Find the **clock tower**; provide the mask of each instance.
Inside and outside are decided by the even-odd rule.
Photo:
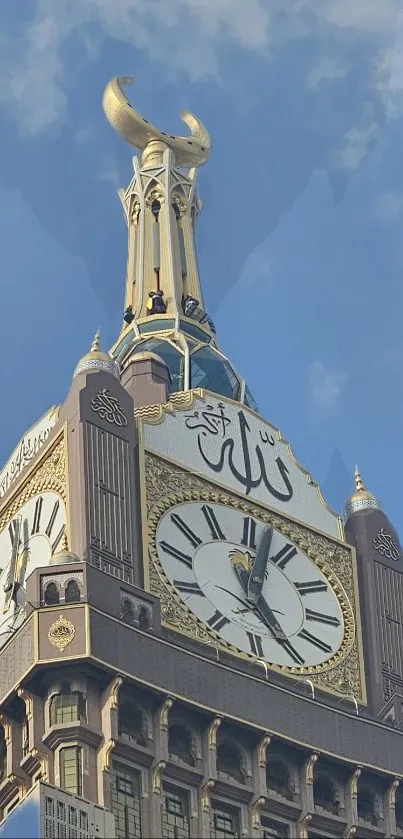
[[[131,80],[121,76],[107,84],[102,105],[112,127],[137,150],[129,186],[119,191],[128,231],[126,291],[120,333],[109,353],[102,350],[98,332],[89,351],[77,364],[65,403],[51,410],[26,433],[0,474],[0,839],[13,836],[108,837],[213,837],[403,837],[401,686],[400,542],[377,501],[356,473],[356,492],[347,504],[345,521],[328,507],[317,484],[298,462],[280,431],[261,415],[243,377],[221,351],[212,319],[204,305],[194,235],[202,206],[196,190],[197,172],[211,154],[210,136],[199,119],[185,112],[188,136],[169,135],[141,116],[129,102],[123,89]]]

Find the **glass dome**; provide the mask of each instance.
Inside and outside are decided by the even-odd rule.
[[[210,345],[201,345],[184,335],[189,348],[190,358],[190,388],[202,388],[235,400],[241,400],[242,380],[229,361]],[[152,337],[139,341],[132,353],[153,352],[160,356],[165,362],[170,371],[173,392],[181,391],[185,389],[184,374],[184,351],[180,344],[163,338]],[[243,400],[245,404],[253,410],[257,411],[257,406],[248,388],[246,386]]]

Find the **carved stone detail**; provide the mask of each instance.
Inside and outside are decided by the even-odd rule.
[[[251,806],[251,812],[252,828],[256,830],[261,828],[260,818],[260,814],[262,809],[266,802],[266,798],[263,796],[261,796],[253,802]]]
[[[318,753],[315,752],[310,755],[305,764],[305,783],[312,786],[314,778],[314,768],[319,756]]]
[[[169,715],[170,711],[173,706],[175,699],[169,695],[165,700],[160,710],[160,729],[167,732],[169,724]]]
[[[91,401],[91,409],[98,414],[100,418],[111,424],[113,424],[119,427],[126,427],[128,423],[127,417],[119,403],[117,397],[112,394],[107,388],[101,388]]]
[[[215,784],[215,779],[209,779],[202,787],[201,795],[201,799],[202,809],[206,811],[210,810],[211,804],[211,793],[214,788]]]
[[[269,734],[265,734],[260,741],[258,745],[258,756],[259,768],[266,769],[267,758],[266,753],[267,753],[267,749],[273,737]]]

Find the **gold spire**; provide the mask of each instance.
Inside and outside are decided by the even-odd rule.
[[[382,509],[379,501],[374,494],[365,487],[362,477],[357,465],[356,464],[354,472],[355,486],[355,491],[346,504],[345,511],[346,519],[350,517],[353,513],[365,510],[374,509]]]
[[[360,472],[358,468],[358,464],[355,467],[354,477],[355,475],[355,480],[356,492],[359,493],[365,491],[366,489],[363,482]]]
[[[100,328],[98,328],[97,332],[96,332],[91,346],[90,353],[99,352],[100,350],[100,334],[101,336]]]

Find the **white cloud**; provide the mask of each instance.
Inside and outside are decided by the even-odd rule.
[[[342,371],[329,369],[321,362],[317,360],[311,364],[309,371],[309,382],[311,398],[315,407],[324,410],[331,410],[336,408],[339,402],[342,391],[347,381],[347,377]]]
[[[319,63],[309,74],[307,80],[307,86],[311,89],[317,89],[323,84],[344,77],[351,68],[350,64],[336,57],[324,56]]]
[[[370,148],[375,142],[380,132],[380,126],[376,121],[372,120],[363,128],[355,127],[346,132],[343,139],[344,141],[342,146],[334,156],[333,162],[334,168],[344,169],[351,173],[355,173],[361,166],[367,155]]]
[[[382,192],[375,201],[373,209],[375,217],[381,221],[387,223],[395,220],[403,211],[403,192]]]
[[[66,98],[63,86],[66,43],[73,34],[80,39],[89,61],[97,59],[104,38],[109,38],[146,51],[151,58],[164,63],[166,72],[182,71],[192,80],[211,77],[220,78],[220,51],[223,44],[230,42],[240,49],[257,51],[271,58],[284,40],[292,38],[308,37],[323,25],[333,27],[335,36],[346,36],[349,43],[355,38],[368,37],[374,44],[374,60],[385,66],[385,40],[395,28],[398,0],[56,0],[31,0],[29,20],[17,36],[6,35],[3,25],[0,68],[3,72],[0,99],[12,106],[21,131],[32,135],[46,130],[66,117]],[[343,61],[323,55],[318,57],[318,67],[312,69],[308,84],[313,87],[344,74],[347,68]],[[352,137],[352,143],[359,146],[359,139]]]

